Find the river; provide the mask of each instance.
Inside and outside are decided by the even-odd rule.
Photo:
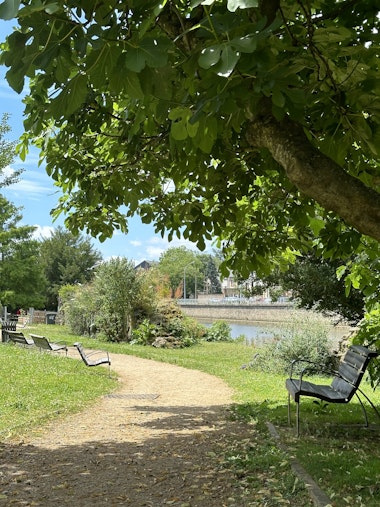
[[[253,343],[256,345],[262,345],[273,339],[274,334],[281,333],[281,326],[278,322],[274,323],[259,321],[261,322],[232,321],[226,321],[231,329],[231,337],[235,339],[243,335],[248,343]],[[329,336],[334,342],[337,342],[352,329],[347,326],[331,326]],[[199,322],[207,327],[211,326],[213,321],[209,319],[197,319]]]

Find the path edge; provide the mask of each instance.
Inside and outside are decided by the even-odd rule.
[[[327,495],[319,486],[296,459],[292,458],[290,460],[291,467],[293,471],[300,480],[302,480],[305,486],[308,491],[313,502],[316,507],[332,507],[332,501]],[[280,437],[275,427],[271,422],[266,422],[267,426],[271,435],[275,440],[279,448],[287,453],[288,450],[285,445],[281,442]]]

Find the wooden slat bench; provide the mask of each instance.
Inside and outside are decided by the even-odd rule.
[[[288,391],[288,417],[289,425],[291,420],[290,413],[290,397],[292,397],[296,403],[296,430],[298,436],[299,434],[300,407],[300,400],[302,396],[312,397],[323,400],[330,403],[348,403],[354,395],[357,397],[363,410],[366,424],[368,427],[368,417],[364,406],[358,393],[360,393],[369,403],[379,418],[380,420],[380,415],[376,408],[368,397],[360,388],[361,381],[371,359],[379,356],[379,353],[371,350],[363,346],[353,345],[347,351],[340,364],[338,371],[330,372],[334,377],[330,385],[325,385],[315,384],[304,380],[304,374],[311,371],[315,371],[315,363],[305,360],[292,361],[290,376],[286,381],[286,388]],[[306,363],[306,367],[302,371],[297,379],[292,377],[295,365],[301,362]]]

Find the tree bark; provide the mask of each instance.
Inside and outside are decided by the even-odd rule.
[[[272,117],[260,117],[252,121],[246,135],[248,142],[252,147],[267,148],[275,160],[282,166],[291,182],[303,193],[318,202],[324,209],[332,211],[338,215],[348,224],[352,226],[362,233],[380,241],[380,194],[374,190],[364,185],[361,181],[345,172],[340,166],[313,146],[307,138],[302,128],[297,124],[288,119],[277,121]]]

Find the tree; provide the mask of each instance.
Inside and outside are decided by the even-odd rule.
[[[195,286],[194,279],[199,276],[200,261],[197,259],[197,255],[191,250],[183,246],[169,248],[160,255],[158,269],[162,274],[166,275],[171,292],[171,298],[178,297],[178,291],[181,291],[183,297],[187,297],[191,290],[194,294]],[[186,295],[183,293],[186,290]],[[184,286],[186,282],[186,288]]]
[[[221,294],[222,290],[216,260],[212,255],[206,255],[204,254],[199,256],[203,264],[202,268],[203,276],[203,280],[201,280],[200,288],[202,286],[202,290],[212,294]]]
[[[132,262],[124,258],[115,258],[99,265],[96,271],[96,276],[94,280],[94,285],[100,312],[97,316],[96,323],[100,330],[104,332],[110,341],[130,341],[132,331],[134,324],[134,308],[141,310],[141,285],[140,280]]]
[[[279,286],[284,290],[292,292],[292,297],[301,308],[312,309],[328,315],[334,315],[344,319],[353,324],[357,324],[364,317],[364,295],[360,290],[354,289],[346,293],[344,279],[338,279],[336,273],[343,262],[323,259],[311,252],[306,255],[297,259],[295,263],[287,271],[283,272],[277,270],[263,280],[265,288]]]
[[[92,280],[94,273],[94,267],[101,261],[102,257],[100,253],[94,249],[89,238],[80,235],[76,236],[62,227],[57,227],[51,237],[43,240],[40,246],[42,263],[44,267],[45,275],[48,281],[47,302],[47,307],[50,309],[57,308],[58,302],[58,295],[60,287],[67,285],[82,284]]]
[[[13,170],[7,174],[6,169],[14,161],[16,152],[16,144],[14,141],[10,141],[5,137],[11,130],[8,124],[9,115],[4,113],[0,121],[0,187],[5,187],[17,182],[21,173],[22,173],[22,169],[17,170]]]
[[[1,60],[8,68],[7,81],[19,93],[27,76],[31,91],[25,101],[25,132],[20,152],[21,156],[33,140],[46,158],[48,172],[64,193],[53,214],[67,213],[66,224],[72,231],[85,230],[103,240],[113,234],[115,228],[127,231],[127,218],[138,212],[144,222],[154,221],[157,231],[185,236],[204,249],[205,239],[218,238],[229,268],[244,273],[269,271],[270,261],[287,263],[317,240],[326,255],[339,257],[353,252],[365,235],[380,240],[380,207],[379,190],[380,110],[378,73],[379,11],[375,0],[310,1],[248,0],[170,0],[110,1],[97,3],[82,0],[38,2],[4,0],[0,14],[5,19],[16,17],[19,24],[3,47]]]
[[[31,238],[36,227],[18,225],[22,218],[20,210],[0,194],[0,300],[2,305],[7,306],[14,310],[18,308],[39,307],[43,306],[45,302],[46,281],[40,261],[39,254],[39,243]]]
[[[43,305],[45,300],[45,289],[46,283],[39,260],[39,244],[31,238],[35,228],[31,226],[23,226],[19,224],[22,219],[21,208],[18,208],[0,193],[0,304],[7,306],[14,310],[18,308],[25,308]],[[0,188],[5,187],[13,183],[17,182],[22,170],[10,171],[5,170],[13,163],[15,156],[15,143],[6,139],[7,134],[11,131],[8,122],[8,115],[4,114],[0,122]]]

